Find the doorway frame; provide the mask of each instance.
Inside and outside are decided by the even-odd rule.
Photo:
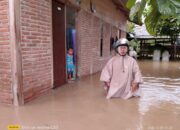
[[[52,53],[51,58],[52,56],[51,61],[52,65],[52,69],[51,73],[52,71],[51,79],[52,77],[51,84],[52,84],[51,88],[53,89],[58,88],[54,86],[54,72],[55,74],[54,70],[55,72],[54,65],[54,61],[53,57],[54,59],[53,49],[54,45],[53,38],[53,11],[52,13],[53,4],[52,6],[53,2],[54,1],[64,5],[64,18],[65,26],[64,24],[65,28],[65,31],[64,29],[65,33],[65,57],[67,52],[66,49],[66,41],[67,43],[66,38],[66,4],[60,0],[51,0],[50,2],[51,6],[51,10],[50,8],[51,14],[51,42],[52,40],[51,45],[51,55]],[[67,69],[66,71],[66,84],[67,82]],[[66,68],[66,61],[65,63],[65,70]]]

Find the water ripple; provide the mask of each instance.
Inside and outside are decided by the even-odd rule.
[[[144,114],[148,111],[149,111],[152,106],[158,106],[160,103],[165,102],[169,102],[175,104],[180,104],[180,78],[174,79],[169,78],[165,78],[147,77],[143,77],[144,81],[144,82],[141,86],[142,93],[142,97],[140,98],[139,105],[139,111],[143,114]]]

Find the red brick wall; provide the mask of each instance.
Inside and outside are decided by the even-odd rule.
[[[77,23],[76,21],[77,26],[78,44],[78,65],[77,63],[78,71],[78,76],[81,76],[91,74],[100,71],[111,56],[115,54],[114,52],[110,52],[110,37],[113,36],[113,37],[118,36],[118,30],[120,29],[125,31],[126,29],[126,19],[127,19],[116,7],[112,2],[112,1],[107,0],[99,1],[93,1],[93,3],[96,7],[96,13],[92,13],[90,10],[90,0],[83,0],[81,4],[81,9],[77,14]],[[100,55],[100,49],[101,29],[101,25],[103,25],[103,52],[101,57]]]
[[[93,65],[92,73],[95,73],[101,70],[107,61],[111,56],[110,50],[110,46],[111,30],[111,26],[110,24],[105,22],[106,21],[101,22],[103,23],[103,45],[102,56],[100,56],[100,41],[99,42],[95,42],[96,44],[96,49],[95,49],[96,51],[92,54],[93,56],[92,55],[93,59],[93,63],[92,67]],[[100,39],[99,37],[98,39]],[[98,51],[99,53],[97,53]]]
[[[51,88],[52,84],[52,52],[51,45],[52,47],[51,32],[51,0],[22,0],[20,1],[21,13],[20,17],[21,25],[21,44],[22,60],[23,82],[23,86],[24,98],[25,102],[26,102],[46,92]]]
[[[117,35],[118,37],[117,31],[118,33],[118,28],[114,26],[113,26],[111,30],[112,32],[112,37],[116,38]]]
[[[101,19],[116,26],[116,27],[120,28],[125,31],[126,29],[126,25],[125,23],[127,18],[126,18],[111,0],[86,0],[82,0],[80,5],[81,9],[87,11],[87,12],[91,12],[90,9],[90,1],[92,1],[92,2],[96,9],[96,13],[91,13],[91,14],[96,16]],[[71,0],[69,1],[73,1],[75,0]]]
[[[121,30],[121,38],[126,38],[126,32]]]
[[[9,13],[8,8],[9,10],[8,0],[1,0],[0,3],[0,103],[12,104],[12,96],[11,85],[12,81],[11,70],[11,49],[10,44],[9,21]]]
[[[78,14],[77,29],[78,27],[78,66],[77,64],[78,70],[78,76],[85,75],[92,73],[93,56],[92,54],[100,55],[99,51],[97,51],[98,45],[100,45],[100,38],[99,40],[100,34],[100,21],[97,17],[93,16],[90,14],[84,11],[80,11]]]
[[[77,31],[78,29],[78,76],[81,76],[91,74],[100,71],[109,58],[112,56],[110,52],[110,45],[111,29],[111,25],[108,23],[89,13],[83,10],[82,10],[78,12]],[[102,56],[100,56],[100,48],[101,30],[101,26],[103,26],[103,45]],[[118,34],[116,33],[114,28],[114,30],[112,30],[113,35]]]
[[[24,98],[25,102],[29,101],[46,92],[52,87],[53,64],[52,59],[52,50],[51,21],[51,0],[20,0],[20,33],[21,37],[20,42],[20,53],[22,57],[22,81]],[[94,1],[96,5],[97,12],[93,14],[90,11],[89,4],[90,0],[82,1],[81,8],[77,15],[77,21],[76,25],[77,29],[78,49],[78,74],[79,76],[91,74],[101,70],[107,61],[112,55],[110,52],[110,39],[111,33],[114,37],[117,34],[118,28],[125,30],[125,24],[126,18],[119,11],[112,2],[108,0],[100,1]],[[11,88],[12,84],[12,76],[11,55],[12,49],[10,44],[9,21],[8,4],[8,0],[1,0],[0,3],[0,70],[0,102],[12,104],[13,100],[12,92]],[[103,54],[104,55],[100,56],[100,47],[101,29],[101,25],[103,25]]]
[[[104,22],[103,25],[103,57],[109,57],[110,55],[110,45],[111,31],[111,25],[108,23]]]

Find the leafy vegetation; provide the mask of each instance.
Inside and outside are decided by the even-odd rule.
[[[128,0],[127,4],[126,5],[130,10],[130,21],[131,21],[137,24],[142,25],[143,21],[143,17],[145,17],[145,20],[144,20],[146,27],[147,30],[150,34],[155,36],[156,35],[159,33],[163,34],[161,31],[165,29],[161,29],[159,30],[160,27],[163,28],[167,25],[165,22],[172,23],[171,19],[175,19],[176,20],[178,24],[177,25],[178,27],[180,20],[180,0],[143,0],[139,1],[133,0]],[[172,32],[171,34],[167,34],[171,36]],[[164,21],[163,25],[162,22],[162,21]],[[178,30],[179,28],[175,29]],[[158,26],[161,25],[163,26]],[[173,27],[174,29],[174,24]]]

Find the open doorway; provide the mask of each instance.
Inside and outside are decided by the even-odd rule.
[[[76,67],[77,63],[76,56],[77,58],[76,43],[76,37],[75,20],[75,14],[76,12],[74,8],[67,7],[66,10],[66,46],[67,54],[66,58],[67,70],[67,77],[68,81],[75,80],[76,78]]]
[[[63,4],[54,0],[52,2],[52,20],[53,38],[53,59],[54,77],[54,88],[58,87],[66,83],[66,48],[65,26],[65,9]]]

